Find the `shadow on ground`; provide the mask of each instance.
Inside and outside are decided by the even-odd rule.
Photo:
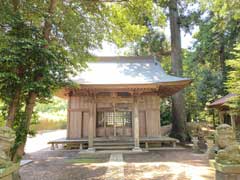
[[[141,154],[127,155],[124,156],[124,159],[127,163],[124,168],[125,173],[125,180],[143,180],[147,179],[156,180],[214,180],[214,170],[208,166],[208,161],[205,154],[195,154],[190,151],[192,150],[185,150],[183,151],[159,151]]]
[[[195,154],[191,152],[191,150],[170,150],[166,151],[160,151],[132,154],[125,154],[123,155],[125,163],[123,163],[125,180],[201,180],[210,180],[214,179],[214,170],[209,167],[206,155],[202,154]],[[78,151],[62,151],[58,150],[54,151],[42,150],[37,152],[28,154],[25,155],[25,159],[29,159],[33,160],[33,163],[26,165],[20,169],[22,180],[102,180],[106,178],[106,173],[109,166],[112,166],[108,162],[110,154],[79,154]]]
[[[65,151],[38,151],[38,152],[24,155],[26,159],[32,159],[33,163],[25,166],[20,169],[20,173],[22,180],[83,180],[101,180],[105,179],[105,174],[107,170],[107,165],[106,163],[109,159],[109,154],[93,155],[95,154],[89,155],[79,154],[76,150],[75,152]]]

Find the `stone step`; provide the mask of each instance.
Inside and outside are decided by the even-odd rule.
[[[93,147],[97,150],[127,150],[132,149],[135,147],[133,146],[95,146]]]
[[[117,146],[128,145],[132,145],[135,143],[131,142],[96,142],[95,141],[94,146]]]
[[[127,140],[113,139],[110,139],[106,140],[94,140],[95,143],[101,142],[99,143],[103,142],[106,143],[110,142],[108,143],[113,142],[127,143],[132,143],[135,141],[131,140]]]

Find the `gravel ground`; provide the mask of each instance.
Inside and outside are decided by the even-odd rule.
[[[109,159],[109,154],[103,155],[87,155],[83,154],[79,155],[78,151],[50,151],[50,145],[46,143],[50,142],[48,141],[64,138],[66,137],[66,130],[55,130],[57,131],[52,131],[40,133],[33,137],[28,137],[25,149],[26,154],[23,159],[29,159],[34,161],[26,166],[21,167],[20,173],[22,180],[76,180],[101,180],[105,179],[105,174],[107,170],[107,165],[106,163]]]
[[[83,154],[79,155],[78,152],[54,151],[40,151],[36,153],[26,154],[24,158],[33,160],[33,163],[27,164],[29,165],[24,166],[20,169],[20,173],[22,180],[101,180],[105,179],[105,174],[107,170],[107,163],[106,163],[109,159],[109,154],[93,155],[87,155]],[[87,162],[90,160],[90,163]]]
[[[171,150],[173,151],[159,151],[146,153],[142,154],[138,154],[124,155],[124,159],[127,163],[124,168],[125,180],[143,180],[147,179],[156,180],[214,180],[214,170],[208,166],[208,161],[205,154],[195,154],[190,151],[192,150],[177,151]]]
[[[125,163],[124,170],[125,180],[145,180],[147,179],[152,180],[214,180],[214,170],[208,166],[208,160],[204,154],[194,154],[189,150],[173,151],[161,151],[133,154],[125,154],[123,155]],[[41,151],[25,155],[25,159],[32,159],[34,162],[21,168],[20,173],[23,180],[95,180],[105,180],[108,166],[109,154],[92,154],[88,155],[84,154],[79,155],[77,151],[57,151]]]
[[[24,159],[30,159],[34,162],[20,168],[20,174],[23,180],[104,180],[106,177],[106,173],[109,166],[108,162],[109,158],[109,154],[93,154],[89,155],[83,154],[79,155],[78,151],[59,151],[61,150],[50,151],[47,143],[48,141],[65,137],[67,131],[63,130],[56,131],[39,134],[36,137],[28,138]],[[124,170],[125,180],[204,180],[214,180],[214,170],[208,166],[208,161],[205,154],[195,154],[190,151],[192,150],[169,150],[167,151],[157,151],[153,152],[132,154],[124,154]]]

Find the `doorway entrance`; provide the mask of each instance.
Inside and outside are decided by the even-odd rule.
[[[132,136],[132,112],[130,111],[119,111],[115,112],[109,111],[111,112],[97,112],[96,127],[97,133],[97,137],[128,137]]]

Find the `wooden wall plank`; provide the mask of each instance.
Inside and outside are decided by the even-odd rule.
[[[149,137],[160,136],[160,97],[156,96],[145,96],[146,115],[146,124],[147,136]]]
[[[89,112],[83,112],[83,116],[82,127],[82,137],[84,138],[88,137],[88,130],[89,116]]]
[[[146,137],[147,133],[146,135],[146,112],[144,111],[139,111],[139,136],[142,137]]]
[[[69,98],[68,117],[68,124],[67,137],[72,138],[88,137],[88,129],[90,106],[93,104],[90,101],[92,97],[84,96],[72,96]],[[139,129],[141,137],[145,136],[158,136],[161,134],[160,125],[160,97],[155,95],[145,95],[143,96],[139,96],[138,100],[139,104],[138,106],[139,112],[140,129]],[[96,99],[95,104],[95,109],[93,112],[94,124],[93,131],[96,138],[96,111],[106,108],[112,108],[112,102],[117,102],[116,107],[120,106],[118,110],[133,111],[133,97],[129,98],[130,97],[124,98],[112,97],[100,97]]]

